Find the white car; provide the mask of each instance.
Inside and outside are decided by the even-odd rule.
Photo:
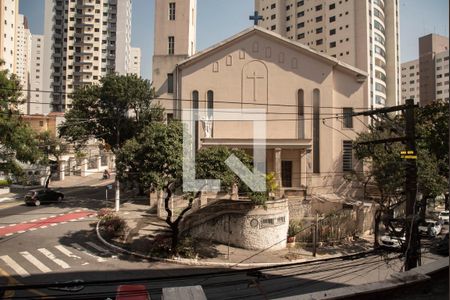
[[[419,229],[419,234],[423,235],[427,235],[433,237],[434,237],[440,234],[442,227],[441,223],[442,221],[441,220],[437,221],[427,219],[420,224],[419,223],[418,231]]]
[[[449,224],[449,212],[448,210],[444,210],[439,213],[439,217],[437,217],[445,223],[443,224]]]
[[[389,248],[398,249],[400,249],[405,242],[406,240],[405,236],[398,237],[393,235],[386,234],[380,238],[381,246]]]

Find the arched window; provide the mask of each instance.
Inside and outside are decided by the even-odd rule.
[[[297,100],[297,106],[298,126],[298,138],[300,139],[304,139],[304,93],[303,89],[299,89],[298,91]]]
[[[194,122],[194,139],[195,151],[199,150],[198,149],[199,141],[199,129],[198,112],[194,110],[198,110],[199,106],[199,92],[196,90],[195,89],[192,93],[192,108],[194,111],[192,115],[195,121]]]
[[[207,93],[207,110],[208,118],[210,123],[209,124],[209,137],[213,137],[213,120],[212,120],[214,113],[213,115],[214,103],[214,93],[212,90],[208,90]],[[205,134],[208,136],[208,133]]]
[[[313,173],[320,173],[320,92],[318,89],[314,89],[313,92]]]
[[[212,90],[208,90],[207,93],[207,104],[208,116],[212,116],[213,115],[214,103],[214,92]]]

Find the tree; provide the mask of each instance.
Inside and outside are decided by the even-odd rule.
[[[13,74],[9,75],[7,70],[1,70],[0,73],[0,171],[18,176],[23,172],[17,161],[28,163],[33,163],[39,160],[43,154],[39,148],[35,133],[21,118],[18,106],[24,102],[21,98],[21,86],[17,77]]]
[[[57,137],[52,136],[52,134],[48,131],[39,134],[37,138],[38,138],[40,148],[45,152],[45,156],[40,163],[49,166],[50,172],[46,180],[45,184],[45,188],[48,188],[49,181],[52,176],[52,174],[58,170],[57,165],[56,167],[51,164],[50,157],[53,157],[56,161],[57,164],[60,160],[61,156],[68,151],[68,145],[61,140]]]
[[[179,215],[175,220],[172,220],[173,214],[169,206],[169,202],[175,192],[182,185],[183,128],[181,123],[173,121],[167,124],[160,122],[149,123],[137,136],[127,141],[117,153],[116,163],[117,165],[117,174],[120,180],[135,180],[148,189],[160,190],[165,192],[164,203],[167,214],[166,222],[172,230],[172,245],[171,249],[173,254],[177,254],[177,250],[179,231],[179,224],[185,213],[191,209],[194,196],[189,194],[188,199],[188,205]]]
[[[148,189],[164,191],[164,206],[167,213],[166,222],[172,230],[172,241],[171,250],[173,255],[177,255],[177,250],[179,235],[179,225],[183,217],[192,207],[193,200],[200,196],[200,191],[195,194],[182,191],[183,128],[181,123],[175,121],[167,123],[155,122],[147,125],[142,132],[132,139],[128,140],[117,154],[117,169],[120,180],[137,181]],[[251,168],[252,158],[241,150],[231,150],[225,147],[212,147],[199,150],[196,156],[196,178],[221,179],[221,189],[229,192],[234,183],[238,184],[242,190],[248,190],[242,181],[225,165],[225,160],[232,154],[236,155],[247,167]],[[181,194],[187,201],[187,205],[173,221],[174,214],[169,205],[172,197],[176,193]]]
[[[237,183],[239,191],[246,193],[250,191],[245,183],[229,168],[225,162],[230,155],[234,154],[247,168],[252,169],[252,157],[250,156],[242,150],[238,149],[232,149],[222,146],[217,146],[213,147],[208,147],[200,149],[196,155],[196,178],[213,179],[219,179],[221,182],[221,191],[231,192],[232,186]]]
[[[375,242],[377,246],[379,224],[384,218],[386,226],[392,226],[388,220],[392,218],[394,209],[406,201],[403,194],[405,181],[405,170],[404,161],[400,156],[400,151],[405,150],[403,145],[399,142],[387,144],[375,144],[363,145],[358,143],[396,137],[404,135],[404,120],[402,116],[391,117],[386,117],[374,123],[367,132],[360,134],[356,142],[355,154],[358,159],[369,161],[369,171],[366,176],[372,178],[380,192],[380,198],[375,200],[380,207],[375,216]],[[446,169],[443,165],[446,160],[448,166],[448,135],[446,146],[441,142],[437,142],[432,136],[442,136],[441,128],[448,128],[448,113],[446,118],[445,113],[442,105],[438,103],[431,106],[418,109],[416,114],[417,118],[416,130],[418,134],[417,145],[418,191],[423,195],[421,214],[423,218],[425,213],[426,200],[442,194],[446,187]]]
[[[66,121],[60,127],[60,135],[72,143],[75,143],[79,147],[84,146],[88,139],[94,137],[102,140],[112,148],[113,152],[117,150],[125,141],[131,138],[144,127],[155,118],[162,118],[161,109],[151,105],[151,101],[154,97],[154,90],[148,80],[141,79],[135,75],[120,75],[110,74],[100,80],[100,83],[95,85],[86,85],[76,90],[72,97],[72,109],[65,114]]]
[[[154,94],[154,89],[149,81],[133,75],[121,75],[111,74],[102,78],[98,85],[85,86],[75,91],[73,96],[72,109],[65,114],[66,120],[60,127],[60,135],[70,142],[76,145],[76,149],[83,147],[90,138],[96,138],[102,140],[111,148],[112,152],[116,154],[122,145],[140,132],[151,122],[163,118],[162,108],[151,104]],[[116,201],[118,201],[120,188],[118,180],[116,178]]]

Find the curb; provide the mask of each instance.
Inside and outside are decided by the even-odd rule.
[[[140,258],[162,262],[172,263],[184,265],[197,266],[208,266],[227,267],[231,268],[236,267],[252,268],[253,267],[267,267],[284,266],[297,264],[307,262],[311,262],[331,259],[350,256],[355,256],[367,253],[372,251],[359,252],[349,255],[332,255],[328,257],[323,258],[305,259],[301,259],[287,262],[267,263],[237,263],[215,262],[202,262],[197,260],[180,258],[176,259],[171,259],[156,257],[145,255],[132,251],[127,250],[122,248],[107,241],[101,236],[99,229],[100,224],[101,220],[98,220],[96,227],[96,233],[98,238],[103,244],[120,252],[135,256]]]

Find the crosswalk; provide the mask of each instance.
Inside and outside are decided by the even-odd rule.
[[[97,243],[90,241],[83,243],[72,243],[69,245],[56,245],[45,248],[29,249],[15,253],[9,253],[4,255],[0,254],[0,268],[8,271],[10,275],[17,275],[23,277],[27,277],[36,274],[42,274],[61,271],[74,268],[75,269],[88,265],[94,261],[94,263],[103,263],[115,258],[114,254]]]

